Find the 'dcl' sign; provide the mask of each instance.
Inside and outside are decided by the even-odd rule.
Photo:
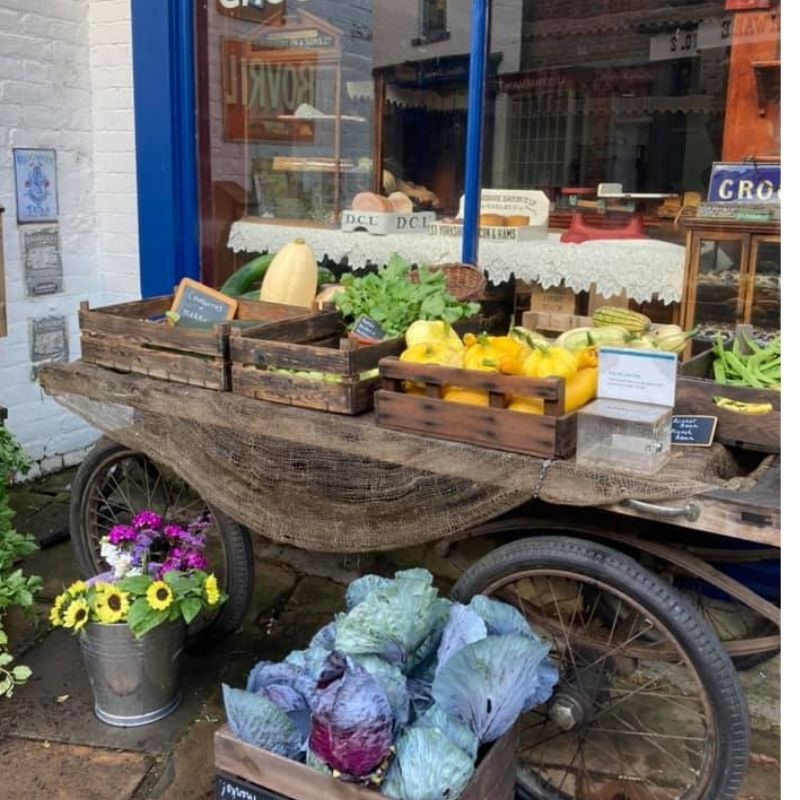
[[[715,163],[712,168],[708,196],[708,202],[729,203],[767,204],[776,205],[780,203],[781,173],[780,164],[730,163]]]

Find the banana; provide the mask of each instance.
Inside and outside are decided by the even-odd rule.
[[[771,403],[767,402],[761,403],[751,403],[733,400],[733,399],[715,395],[712,399],[715,405],[723,409],[736,413],[751,415],[760,415],[767,414],[773,411],[773,407]]]

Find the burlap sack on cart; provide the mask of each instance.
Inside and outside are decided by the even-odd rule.
[[[572,461],[548,461],[489,449],[399,433],[377,427],[371,417],[348,418],[286,407],[268,406],[224,393],[204,392],[215,397],[204,405],[175,403],[163,414],[67,393],[52,392],[60,403],[112,438],[172,469],[209,502],[257,533],[281,543],[317,551],[356,552],[390,549],[433,541],[487,522],[536,498],[558,505],[601,506],[629,499],[660,501],[689,497],[723,485],[734,489],[748,480],[736,477],[736,464],[724,446],[687,449],[674,453],[670,463],[655,477],[639,477],[581,468]],[[239,402],[233,415],[231,398]]]

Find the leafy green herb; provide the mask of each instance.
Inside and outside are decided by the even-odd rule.
[[[360,315],[366,315],[379,322],[389,337],[402,336],[410,325],[417,320],[445,320],[452,324],[461,319],[472,317],[480,311],[480,305],[476,303],[460,303],[447,292],[445,276],[441,271],[433,272],[423,267],[419,269],[419,284],[413,283],[407,278],[412,265],[397,254],[393,254],[386,266],[377,272],[359,278],[351,274],[342,276],[341,283],[346,289],[334,298],[335,305],[352,324]]]

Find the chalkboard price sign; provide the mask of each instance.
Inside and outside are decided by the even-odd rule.
[[[256,786],[246,781],[225,774],[217,773],[216,778],[216,787],[215,800],[290,800],[283,795],[276,794],[262,787]]]
[[[386,334],[383,328],[377,321],[366,315],[362,315],[356,321],[351,332],[352,337],[361,342],[368,344],[373,344],[382,341],[386,338]]]
[[[209,326],[233,319],[237,311],[238,301],[189,278],[184,278],[179,285],[170,311],[173,315],[177,315],[177,326],[183,322],[189,325],[205,324]]]
[[[718,420],[716,416],[699,416],[677,415],[672,417],[672,445],[708,447],[713,443]]]

